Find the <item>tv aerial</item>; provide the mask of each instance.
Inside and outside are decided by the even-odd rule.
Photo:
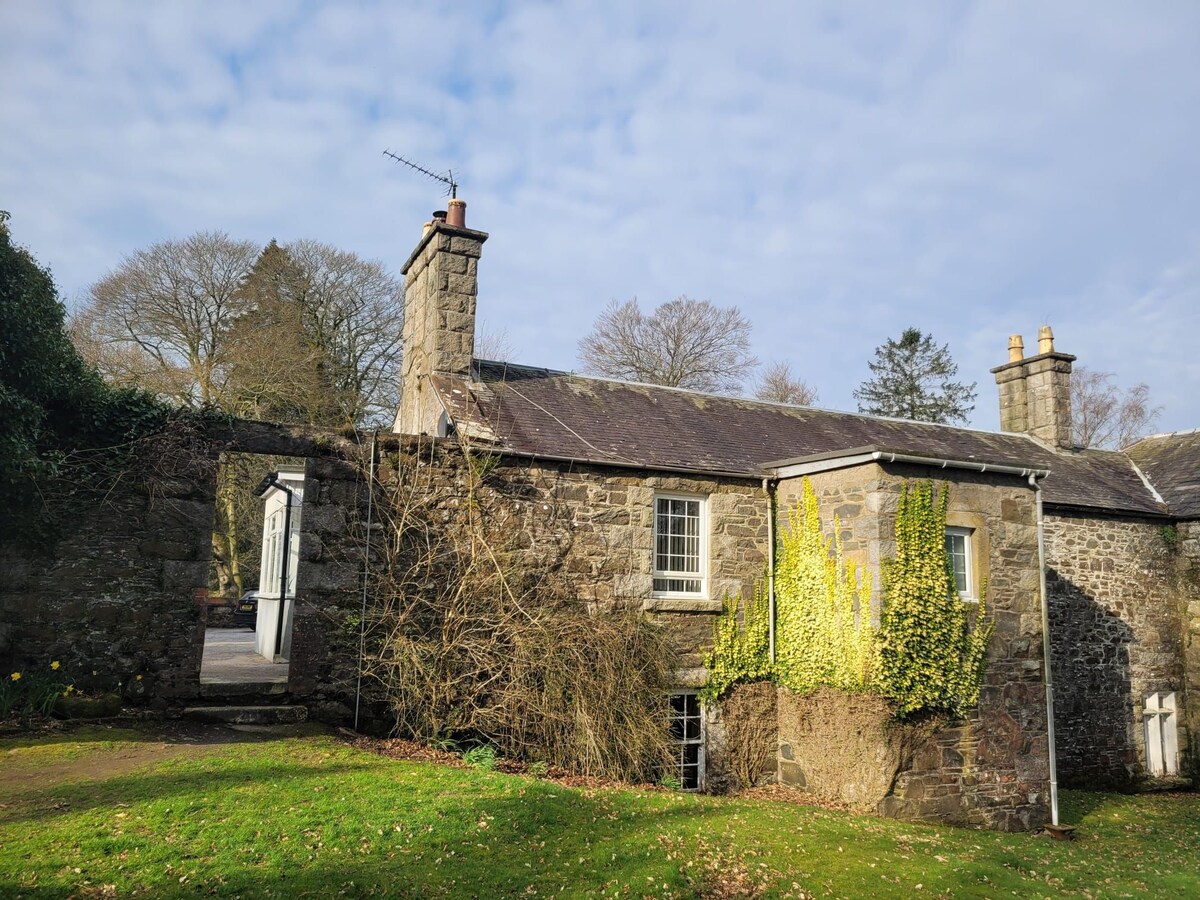
[[[453,199],[457,197],[457,183],[454,178],[452,170],[448,169],[445,175],[440,174],[404,157],[385,149],[382,154],[422,174],[447,186],[445,194]]]

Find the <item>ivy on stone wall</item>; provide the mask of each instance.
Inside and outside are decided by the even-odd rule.
[[[775,575],[776,609],[776,661],[768,659],[769,602],[761,581],[751,602],[726,596],[725,611],[715,626],[714,648],[704,661],[710,676],[700,694],[707,700],[720,699],[735,683],[770,680],[801,694],[826,686],[851,691],[876,691],[889,699],[901,717],[923,710],[948,710],[960,715],[977,703],[987,646],[995,624],[985,617],[982,596],[972,624],[966,605],[958,597],[945,546],[946,488],[935,503],[932,482],[903,486],[896,521],[896,555],[883,563],[883,601],[878,631],[870,623],[871,579],[845,560],[836,516],[832,539],[822,529],[815,492],[805,478],[801,502],[789,512],[787,529],[780,534]]]
[[[936,501],[931,481],[902,487],[896,518],[896,555],[883,563],[883,596],[879,633],[880,658],[879,685],[883,694],[892,700],[901,716],[928,709],[947,709],[961,716],[978,702],[987,646],[995,624],[984,616],[984,584],[973,628],[966,605],[960,600],[944,547],[948,490],[945,485]]]
[[[801,502],[789,512],[788,528],[780,536],[775,580],[776,598],[776,664],[778,682],[802,694],[822,685],[857,691],[870,686],[875,660],[875,635],[870,622],[871,581],[868,575],[860,587],[857,567],[845,561],[840,536],[840,520],[835,516],[833,541],[825,536],[820,519],[816,495],[808,479],[803,481]]]
[[[773,680],[775,674],[769,656],[769,599],[763,583],[758,582],[752,600],[744,603],[740,595],[724,595],[725,611],[715,625],[713,650],[704,658],[709,677],[699,693],[705,702],[717,700],[736,683]]]
[[[823,684],[854,691],[871,687],[876,655],[875,635],[870,623],[869,604],[871,585],[868,577],[860,586],[857,568],[845,561],[840,540],[840,521],[835,518],[832,542],[823,532],[814,490],[805,478],[801,503],[789,513],[787,529],[779,537],[775,582],[776,606],[776,662],[771,664],[768,653],[769,608],[767,594],[761,581],[751,602],[743,604],[738,597],[726,598],[726,610],[715,626],[714,648],[704,661],[710,674],[702,694],[707,700],[719,697],[738,681],[771,680],[804,694]]]

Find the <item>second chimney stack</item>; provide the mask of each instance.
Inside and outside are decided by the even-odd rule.
[[[1052,328],[1046,324],[1038,332],[1038,355],[1024,358],[1023,338],[1019,335],[1009,337],[1009,362],[992,370],[999,389],[1001,431],[1027,433],[1044,441],[1057,449],[1069,449],[1073,446],[1070,377],[1075,356],[1055,351]]]

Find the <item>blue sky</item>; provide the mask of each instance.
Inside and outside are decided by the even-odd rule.
[[[755,351],[763,361],[784,360],[819,389],[822,407],[849,409],[875,347],[911,324],[948,343],[966,379],[980,382],[974,425],[997,427],[996,394],[988,369],[1004,361],[1008,333],[1021,332],[1030,347],[1042,322],[1053,324],[1060,348],[1127,384],[1145,381],[1164,411],[1157,430],[1200,427],[1200,3],[723,3],[18,3],[0,1],[0,207],[13,213],[12,232],[51,268],[68,303],[137,248],[207,228],[258,241],[317,238],[399,268],[440,197],[436,187],[381,156],[385,147],[459,174],[470,226],[491,232],[480,274],[480,314],[491,329],[505,328],[520,361],[573,369],[577,343],[608,300],[636,297],[647,307],[680,294],[738,306],[755,323]]]

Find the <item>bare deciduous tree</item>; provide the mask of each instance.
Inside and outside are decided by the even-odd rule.
[[[353,424],[391,423],[398,401],[404,295],[403,284],[388,274],[379,261],[364,260],[353,254],[319,242],[304,240],[288,245],[286,249],[305,276],[304,293],[300,301],[304,338],[324,353],[329,368],[325,374],[341,404],[344,421]]]
[[[214,232],[156,244],[127,258],[116,270],[92,287],[89,303],[76,315],[72,332],[83,352],[111,382],[139,385],[187,406],[212,405],[246,415],[278,415],[323,424],[366,424],[389,421],[395,407],[404,288],[377,263],[315,241],[299,241],[282,249],[273,243],[260,254],[254,245]]]
[[[511,361],[514,353],[506,328],[492,329],[484,320],[479,320],[475,329],[474,346],[474,357],[481,359],[502,362]]]
[[[90,301],[80,315],[75,332],[85,338],[82,348],[105,376],[115,382],[142,386],[185,406],[219,404],[228,357],[230,325],[247,309],[238,294],[242,279],[258,253],[251,242],[237,241],[220,232],[201,232],[179,241],[162,242],[134,253],[90,290]]]
[[[1147,434],[1152,424],[1162,412],[1162,407],[1151,406],[1148,384],[1140,383],[1124,390],[1114,383],[1115,374],[1095,371],[1079,365],[1071,374],[1072,435],[1077,446],[1117,449],[1128,445]]]
[[[773,402],[805,406],[811,405],[817,402],[818,398],[817,390],[806,382],[793,376],[787,362],[776,362],[767,367],[758,380],[755,392],[756,399]]]
[[[642,313],[635,298],[620,305],[614,300],[598,318],[591,332],[579,342],[579,356],[586,371],[614,378],[720,393],[735,393],[758,362],[750,352],[750,324],[736,307],[718,307],[707,301],[698,301],[681,296],[660,305],[649,317]]]

